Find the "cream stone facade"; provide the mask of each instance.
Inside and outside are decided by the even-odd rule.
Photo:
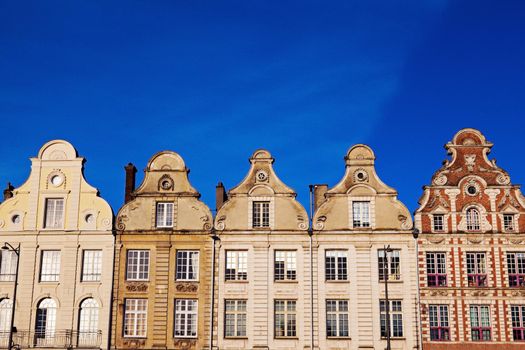
[[[310,289],[311,284],[309,266],[310,256],[307,212],[295,198],[297,194],[282,182],[275,173],[272,166],[274,160],[267,150],[257,150],[250,158],[251,167],[243,181],[228,192],[228,199],[218,210],[215,221],[216,234],[219,240],[217,244],[218,266],[217,321],[216,344],[219,349],[302,349],[309,346],[311,334]]]
[[[191,185],[188,179],[189,171],[180,155],[170,151],[163,151],[154,155],[148,163],[142,184],[134,191],[134,166],[127,166],[126,195],[127,202],[117,214],[111,349],[203,349],[210,344],[210,328],[212,279],[212,247],[213,241],[210,237],[212,226],[212,214],[206,205],[199,200],[200,195]]]
[[[317,209],[313,218],[314,270],[314,314],[315,346],[321,349],[386,349],[386,328],[381,332],[381,314],[386,320],[386,313],[380,311],[380,301],[385,299],[384,276],[388,276],[388,298],[391,304],[391,349],[418,349],[417,281],[415,263],[416,259],[416,247],[412,229],[413,223],[409,211],[397,198],[397,192],[383,183],[377,175],[374,167],[375,155],[368,146],[360,144],[351,147],[345,158],[346,166],[345,174],[340,182],[328,191],[324,185],[316,186],[315,204]],[[388,267],[382,265],[385,245],[394,251],[387,253]]]
[[[112,232],[113,214],[111,208],[98,194],[97,189],[89,185],[83,177],[84,158],[78,156],[72,145],[65,141],[57,140],[46,143],[40,150],[37,157],[31,159],[31,173],[26,182],[12,191],[7,190],[8,198],[0,206],[0,244],[7,242],[16,248],[20,244],[19,272],[14,325],[16,329],[13,342],[22,348],[79,348],[108,349],[114,239]],[[1,338],[0,347],[7,348],[17,259],[15,254],[2,249],[0,265],[0,322]]]

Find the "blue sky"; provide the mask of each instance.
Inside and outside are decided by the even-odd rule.
[[[139,170],[139,180],[150,156],[163,149],[179,152],[191,170],[190,180],[207,204],[214,210],[214,187],[221,180],[229,189],[241,181],[248,169],[248,158],[256,148],[267,148],[276,159],[274,166],[281,179],[298,192],[298,199],[307,206],[309,183],[336,184],[344,173],[344,153],[355,143],[368,143],[376,152],[378,173],[386,183],[398,190],[400,199],[414,211],[422,189],[446,156],[443,146],[461,127],[479,128],[495,145],[491,155],[509,172],[514,183],[523,183],[525,176],[523,137],[525,129],[525,1],[517,1],[231,1],[126,1],[119,2],[101,1],[0,1],[0,116],[2,135],[0,150],[0,185],[10,181],[18,187],[29,175],[31,158],[47,140],[58,138],[70,141],[87,160],[85,175],[117,211],[123,201],[124,165],[132,161]]]

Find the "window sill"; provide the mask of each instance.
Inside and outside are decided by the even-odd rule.
[[[172,338],[177,339],[196,339],[199,337],[197,336],[175,336]]]
[[[350,281],[348,280],[325,280],[326,283],[350,283]]]
[[[51,285],[58,285],[61,283],[58,281],[39,281],[40,284]]]
[[[130,279],[126,279],[125,282],[128,283],[140,282],[145,283],[149,283],[150,281],[149,279],[145,280],[138,280]]]
[[[100,281],[80,281],[80,283],[85,284],[99,285],[103,283],[99,280]]]
[[[328,337],[325,339],[330,340],[350,340],[353,338],[349,337]]]
[[[390,340],[398,340],[403,341],[407,339],[404,337],[391,337]],[[385,337],[381,337],[381,340],[385,340],[386,342],[387,338]]]
[[[147,339],[147,336],[128,336],[124,335],[123,338],[126,339]]]
[[[250,282],[247,280],[225,280],[225,283],[242,284],[246,284]]]
[[[274,280],[274,283],[279,284],[297,284],[300,282],[297,280]]]
[[[176,279],[175,282],[178,283],[176,282],[185,283],[197,283],[200,281],[198,280],[188,280],[180,279]]]
[[[399,283],[403,283],[403,280],[388,280],[389,285],[391,283],[395,284]],[[378,282],[382,284],[386,283],[385,282],[385,280],[379,280]]]
[[[239,337],[231,336],[225,336],[224,339],[231,340],[247,340],[250,339],[246,336],[237,336]]]
[[[299,337],[274,337],[275,340],[299,340]]]

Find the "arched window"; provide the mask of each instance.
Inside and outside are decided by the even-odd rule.
[[[0,301],[0,338],[7,338],[9,333],[9,328],[11,323],[12,305],[12,300],[10,299],[5,298]]]
[[[36,317],[35,334],[36,346],[49,346],[53,345],[55,333],[56,321],[56,302],[50,298],[46,298],[41,300],[38,306]]]
[[[474,208],[469,208],[466,212],[466,216],[467,230],[470,231],[479,231],[480,229],[480,215],[478,210]]]
[[[98,337],[99,305],[97,301],[91,297],[87,299],[83,300],[80,306],[79,323],[78,345],[85,347],[85,346],[96,347],[98,346]]]

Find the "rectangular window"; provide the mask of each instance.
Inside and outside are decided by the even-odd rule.
[[[340,280],[348,280],[347,267],[347,251],[341,250],[329,250],[325,252],[325,277],[327,281]]]
[[[525,287],[525,252],[512,252],[507,254],[507,267],[509,278],[509,287]]]
[[[15,281],[16,271],[17,257],[16,253],[10,250],[0,250],[0,281]]]
[[[45,228],[63,228],[64,208],[64,198],[47,198],[45,204]]]
[[[444,215],[442,214],[434,214],[433,217],[433,230],[436,231],[440,232],[444,231]]]
[[[175,337],[190,337],[192,338],[197,337],[198,311],[197,304],[197,300],[189,299],[175,299],[175,329],[174,333]]]
[[[429,315],[430,335],[430,340],[435,341],[446,341],[450,340],[449,320],[448,315],[448,305],[429,305],[428,311]]]
[[[42,251],[41,260],[40,282],[58,282],[60,274],[60,251],[51,250]]]
[[[446,253],[428,252],[426,254],[427,282],[429,287],[440,287],[447,286],[446,261]]]
[[[513,231],[515,230],[514,219],[514,215],[512,214],[503,214],[503,226],[505,231]]]
[[[246,337],[247,315],[247,300],[225,300],[225,337]]]
[[[275,300],[274,305],[275,318],[274,322],[275,332],[275,337],[296,337],[296,300]]]
[[[126,279],[133,281],[143,281],[149,279],[149,250],[127,250],[127,268]]]
[[[82,277],[82,281],[101,281],[102,263],[102,250],[83,250],[83,264]]]
[[[326,329],[327,337],[349,337],[349,319],[348,304],[348,300],[326,300]]]
[[[270,227],[269,213],[270,201],[253,201],[252,206],[253,211],[252,224],[253,228]]]
[[[147,327],[147,315],[148,299],[125,299],[124,326],[124,337],[146,337]]]
[[[490,307],[487,305],[470,305],[470,316],[472,336],[472,341],[490,341],[491,339],[490,311]]]
[[[403,337],[403,318],[402,305],[401,300],[389,300],[390,308],[389,316],[390,322],[389,328],[391,337]],[[380,300],[380,321],[381,337],[387,337],[386,318],[386,304],[385,300]]]
[[[353,223],[353,227],[355,228],[364,227],[362,228],[370,227],[370,201],[352,201]]]
[[[247,265],[248,251],[226,251],[226,261],[225,280],[229,281],[238,280],[247,280]]]
[[[274,270],[274,278],[276,281],[291,280],[289,281],[296,280],[296,251],[275,251]]]
[[[181,250],[177,250],[176,255],[176,280],[187,281],[197,281],[199,277],[199,251]]]
[[[487,283],[486,262],[485,253],[466,253],[467,265],[468,287],[486,287]]]
[[[511,308],[511,313],[513,333],[513,341],[525,341],[525,305],[512,305]]]
[[[162,228],[173,227],[173,202],[158,202],[156,205],[156,227]]]
[[[389,281],[396,280],[400,280],[400,250],[394,250],[387,252],[386,257],[385,256],[385,250],[381,248],[378,252],[378,273],[380,282],[385,280],[385,275],[387,273]]]

